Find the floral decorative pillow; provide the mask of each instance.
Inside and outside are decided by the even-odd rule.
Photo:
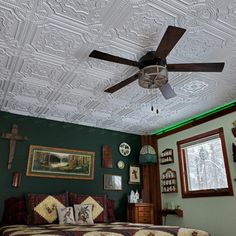
[[[93,205],[92,211],[93,213],[93,218],[94,222],[108,222],[107,215],[107,195],[105,194],[102,196],[96,196],[82,195],[78,193],[70,193],[70,203],[71,205],[80,204],[86,204]]]
[[[60,208],[57,208],[58,216],[59,220],[59,224],[74,224],[75,222],[73,211],[73,208],[71,207],[64,207]]]
[[[81,224],[94,224],[93,218],[92,211],[93,206],[90,204],[78,204],[80,205],[75,204],[74,207],[75,213],[75,217],[76,223]]]

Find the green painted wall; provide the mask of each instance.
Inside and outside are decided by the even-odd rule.
[[[230,166],[231,175],[234,191],[236,187],[236,182],[232,180],[236,177],[236,163],[233,162],[231,146],[233,142],[236,143],[236,139],[232,134],[231,130],[233,126],[232,123],[236,118],[236,112],[224,116],[203,124],[158,140],[158,146],[159,154],[166,148],[173,148],[174,152],[175,164],[161,165],[160,168],[160,173],[164,172],[166,168],[171,168],[177,170],[178,182],[178,186],[179,190],[178,193],[162,194],[162,203],[164,208],[164,203],[172,201],[181,206],[184,212],[184,218],[179,218],[175,216],[167,216],[167,220],[166,224],[171,225],[180,225],[184,227],[200,228],[211,233],[212,236],[235,236],[236,228],[236,196],[220,197],[194,198],[183,199],[181,195],[181,185],[179,175],[177,148],[176,142],[183,139],[221,127],[223,127],[226,141],[228,158]]]
[[[60,193],[64,191],[73,191],[81,193],[96,194],[102,194],[106,191],[103,189],[103,174],[111,174],[122,175],[123,181],[123,191],[107,191],[109,198],[116,200],[116,211],[118,219],[124,221],[126,218],[126,212],[127,196],[131,189],[140,189],[141,185],[128,185],[128,168],[129,164],[137,164],[139,152],[141,147],[140,136],[136,135],[77,125],[17,115],[9,114],[11,113],[0,112],[0,133],[10,132],[13,123],[19,124],[19,133],[28,137],[28,141],[18,142],[17,143],[15,156],[11,170],[7,170],[7,165],[9,146],[9,141],[0,138],[0,217],[2,216],[4,199],[13,196],[19,196],[28,192],[41,193]],[[27,164],[29,145],[39,145],[44,146],[65,148],[70,149],[94,151],[96,153],[94,175],[94,180],[74,180],[49,178],[29,177],[25,175]],[[103,144],[107,144],[112,147],[113,165],[113,169],[101,168],[101,148]],[[11,187],[12,175],[13,171],[18,171],[22,172],[22,180],[20,188]],[[127,157],[122,157],[118,151],[118,147],[121,142],[127,142],[131,147],[131,154]],[[122,171],[116,167],[117,160],[123,160],[126,165]]]

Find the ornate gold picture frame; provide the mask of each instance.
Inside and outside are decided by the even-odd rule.
[[[84,151],[50,147],[30,145],[28,160],[26,175],[29,176],[45,177],[50,178],[80,179],[89,180],[94,179],[94,166],[95,152]]]

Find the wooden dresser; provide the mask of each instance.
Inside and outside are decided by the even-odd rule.
[[[127,214],[127,218],[128,222],[137,223],[142,223],[153,224],[154,222],[154,204],[150,203],[128,203]]]

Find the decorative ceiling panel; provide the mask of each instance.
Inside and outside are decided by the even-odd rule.
[[[137,134],[146,134],[234,100],[236,96],[235,66],[236,62],[236,4],[234,0],[188,0],[165,0],[161,1],[151,0],[93,0],[89,1],[79,0],[68,1],[64,0],[0,0],[0,110],[31,116],[108,129]],[[166,30],[169,25],[185,28],[186,32],[167,57],[167,62],[176,63],[211,62],[226,62],[222,73],[171,72],[168,76],[170,85],[178,96],[167,100],[163,96],[159,89],[150,90],[141,88],[136,80],[113,94],[105,93],[105,89],[135,74],[139,68],[100,60],[88,57],[92,50],[98,50],[121,57],[137,61],[150,50],[156,50]]]
[[[172,13],[167,11],[159,6],[154,5],[150,4],[145,4],[147,5],[137,6],[133,7],[131,12],[130,17],[125,24],[120,27],[117,27],[116,31],[119,37],[120,38],[133,44],[137,44],[141,47],[149,47],[153,45],[153,42],[157,42],[162,37],[160,37],[164,32],[168,25],[174,25],[176,17]]]
[[[66,20],[66,19],[80,23],[86,25],[86,26],[93,25],[101,23],[103,17],[109,10],[112,6],[113,1],[115,0],[88,0],[90,1],[78,0],[65,1],[51,0],[45,1],[41,0],[41,2],[48,6],[53,13],[58,16],[62,18],[62,21]]]

